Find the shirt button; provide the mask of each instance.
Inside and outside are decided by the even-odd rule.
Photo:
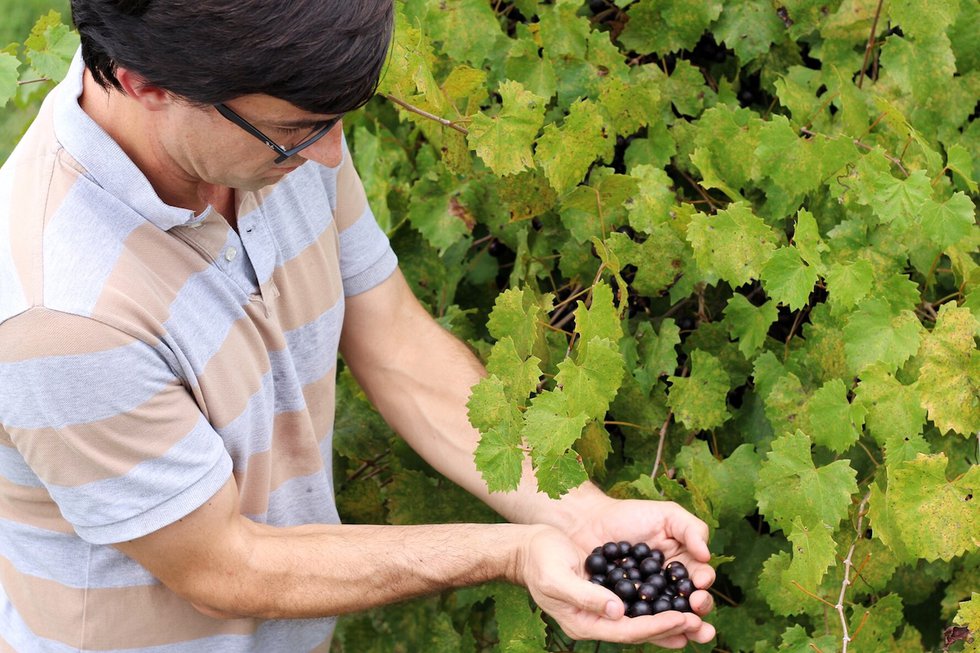
[[[229,247],[225,252],[225,259],[229,262],[233,261],[236,257],[238,253],[234,247]]]

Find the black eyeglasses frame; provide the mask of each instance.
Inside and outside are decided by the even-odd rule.
[[[289,149],[281,146],[230,108],[225,103],[217,103],[212,106],[224,117],[238,126],[262,142],[279,155],[273,163],[280,164],[315,143],[332,130],[335,125],[343,118],[343,114],[330,119],[314,133],[305,140]]]

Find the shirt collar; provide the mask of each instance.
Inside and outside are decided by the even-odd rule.
[[[167,230],[179,226],[195,224],[205,218],[208,211],[198,216],[192,210],[171,206],[161,200],[143,173],[108,134],[82,109],[78,101],[82,93],[84,68],[80,48],[75,54],[67,75],[55,91],[54,121],[55,135],[67,152],[84,167],[93,181],[162,230]]]

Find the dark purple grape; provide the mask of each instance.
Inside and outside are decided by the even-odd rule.
[[[631,543],[624,541],[618,542],[619,553],[618,558],[624,558],[628,556],[632,547]]]
[[[633,581],[625,580],[620,580],[613,586],[613,592],[625,602],[629,603],[635,600],[637,596],[637,590]]]
[[[695,587],[692,580],[686,578],[677,582],[675,585],[677,591],[677,595],[681,597],[687,597],[691,595],[696,588]]]
[[[682,612],[691,612],[690,604],[687,598],[682,596],[677,596],[672,599],[671,604],[671,609]]]
[[[606,580],[605,575],[601,574],[595,574],[590,577],[590,582],[600,585],[604,585]]]
[[[637,561],[631,557],[627,557],[620,561],[618,566],[627,570],[633,568],[637,567]]]
[[[688,578],[688,571],[682,563],[678,561],[674,561],[667,565],[664,571],[671,581],[676,583],[677,581]]]
[[[657,561],[654,557],[646,557],[639,564],[639,569],[645,578],[660,574],[661,570],[661,563]]]
[[[622,580],[627,580],[627,575],[626,571],[621,569],[616,568],[606,573],[606,586],[611,587],[616,583]]]
[[[608,561],[612,562],[621,557],[619,554],[619,547],[617,543],[613,542],[607,542],[602,547],[602,553]]]
[[[590,555],[602,554],[602,547],[600,546],[596,546],[592,551]]]
[[[636,617],[654,614],[653,606],[650,602],[643,600],[639,600],[632,604],[630,612],[630,616]]]
[[[587,559],[585,565],[586,570],[591,574],[604,574],[607,570],[607,562],[604,556],[600,553],[591,555]]]
[[[657,590],[660,594],[667,587],[668,583],[667,579],[663,576],[659,574],[648,577],[645,582],[653,585]]]
[[[656,614],[667,611],[671,609],[671,600],[661,597],[653,603],[653,613]]]
[[[662,567],[664,562],[665,558],[664,554],[660,550],[656,549],[651,549],[650,557],[656,560]]]
[[[645,543],[641,542],[634,545],[631,550],[631,556],[638,562],[649,556],[651,553],[651,548]]]
[[[654,600],[660,596],[660,590],[651,583],[645,582],[640,585],[638,589],[638,595],[641,600],[646,601]]]
[[[667,585],[662,591],[662,595],[665,597],[672,598],[677,595],[677,591],[675,586],[671,584],[667,584]]]
[[[637,582],[643,580],[641,572],[635,568],[631,568],[626,570],[628,579]]]

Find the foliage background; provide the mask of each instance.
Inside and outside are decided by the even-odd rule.
[[[709,522],[719,579],[715,587],[717,641],[697,651],[978,651],[980,623],[980,465],[980,302],[976,206],[980,153],[976,116],[980,85],[980,4],[974,0],[710,0],[694,3],[683,0],[400,0],[397,40],[379,98],[344,123],[376,213],[420,299],[487,362],[490,376],[474,390],[470,417],[485,435],[476,459],[492,489],[512,487],[520,458],[530,454],[542,486],[556,495],[589,477],[616,496],[677,500]],[[491,583],[342,619],[335,642],[338,651],[631,651],[648,649],[569,640],[530,604],[523,590]],[[369,407],[348,374],[341,374],[335,442],[338,502],[348,522],[494,521],[495,516],[444,480],[402,444]],[[55,76],[69,38],[47,21],[27,49],[7,49],[21,60],[19,79]],[[8,147],[48,85],[25,84],[4,110],[1,147]],[[6,15],[26,17],[46,5],[1,2]],[[7,39],[23,41],[32,19],[17,18]],[[0,58],[0,102],[6,97]]]

